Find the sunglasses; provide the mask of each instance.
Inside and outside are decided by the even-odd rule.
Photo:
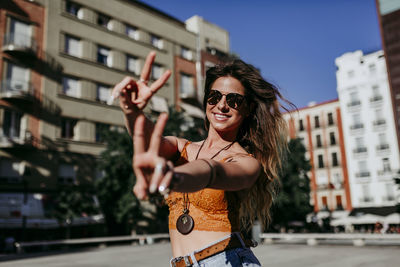
[[[215,105],[220,102],[223,96],[226,96],[226,101],[229,107],[233,108],[234,109],[239,109],[245,99],[245,96],[240,94],[234,93],[222,94],[220,91],[216,90],[210,90],[210,91],[207,98],[207,103],[211,105]]]

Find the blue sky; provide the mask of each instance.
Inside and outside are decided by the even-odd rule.
[[[142,0],[142,1],[180,20],[184,21],[193,15],[197,15],[226,29],[230,35],[231,51],[239,54],[242,59],[260,69],[264,78],[278,86],[284,95],[298,107],[304,107],[311,101],[320,102],[337,98],[335,73],[336,69],[334,59],[347,52],[358,50],[368,53],[381,49],[381,43],[377,16],[375,4],[375,0],[240,0]]]

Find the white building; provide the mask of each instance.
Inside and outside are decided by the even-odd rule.
[[[392,105],[387,75],[385,60],[383,51],[378,51],[364,56],[361,51],[346,53],[335,60],[337,68],[337,89],[340,101],[345,145],[351,195],[352,208],[383,207],[393,206],[399,201],[400,193],[393,181],[394,173],[400,169],[399,152],[395,130]]]

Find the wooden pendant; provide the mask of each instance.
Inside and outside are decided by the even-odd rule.
[[[189,212],[185,212],[177,219],[176,226],[177,229],[181,234],[186,235],[188,234],[193,230],[194,226],[194,221],[192,217],[187,213]]]

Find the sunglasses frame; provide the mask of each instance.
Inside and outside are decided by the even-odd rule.
[[[211,105],[215,105],[218,104],[221,100],[224,95],[226,98],[226,102],[230,108],[237,109],[235,110],[240,109],[246,99],[245,95],[240,94],[236,93],[232,93],[224,94],[220,92],[221,91],[215,89],[211,89],[207,97],[207,104]],[[216,94],[212,92],[214,91],[219,95],[216,103],[210,103],[210,98],[214,96],[212,96],[210,97],[211,94]],[[234,101],[233,103],[231,102]]]

